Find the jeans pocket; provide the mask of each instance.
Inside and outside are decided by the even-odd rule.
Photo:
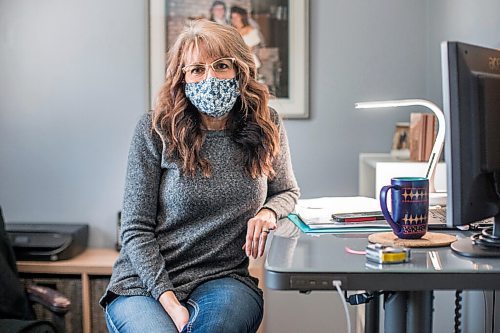
[[[187,304],[191,306],[193,308],[193,312],[191,317],[188,323],[184,328],[182,331],[182,333],[189,333],[193,330],[192,329],[193,324],[198,316],[200,308],[197,302],[191,299],[187,299]]]
[[[104,309],[106,323],[107,323],[108,329],[110,332],[114,332],[116,333],[120,331],[116,328],[113,318],[113,317],[110,313],[110,306],[111,306],[121,297],[118,295],[116,295],[110,299],[107,303]]]
[[[105,306],[105,310],[121,297],[120,295],[112,294],[114,295],[110,297],[108,301],[107,299]]]
[[[107,308],[106,306],[105,313],[105,320],[109,331],[115,333],[119,333],[119,331],[116,326],[111,315],[109,313]]]

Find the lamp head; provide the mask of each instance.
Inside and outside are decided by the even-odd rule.
[[[355,103],[355,108],[358,109],[362,109],[381,108],[385,108],[401,106],[394,102],[396,101],[374,101],[372,102],[361,102]]]

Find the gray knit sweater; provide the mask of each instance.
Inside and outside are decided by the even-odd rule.
[[[243,282],[260,294],[256,279],[249,276],[248,267],[249,261],[242,247],[245,242],[247,223],[262,207],[271,208],[280,219],[292,211],[299,195],[299,190],[293,173],[286,134],[281,120],[277,120],[280,131],[280,154],[273,164],[277,176],[271,180],[261,177],[255,180],[248,176],[238,157],[240,149],[226,131],[207,131],[201,152],[212,165],[212,176],[206,179],[198,173],[195,177],[183,176],[177,162],[166,157],[166,150],[159,135],[151,129],[151,114],[145,114],[139,121],[134,133],[129,154],[121,227],[122,249],[114,266],[110,284],[100,303],[104,306],[113,295],[148,295],[158,299],[163,292],[172,290],[179,300],[185,300],[197,285],[205,281],[222,277],[232,277]]]

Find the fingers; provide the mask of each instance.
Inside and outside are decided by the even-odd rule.
[[[252,257],[255,259],[263,255],[265,248],[266,243],[270,230],[275,229],[273,224],[272,229],[266,226],[268,222],[257,219],[252,219],[248,221],[248,226],[247,230],[246,241],[242,248],[245,252],[248,257]]]
[[[269,232],[270,232],[269,229],[266,229],[264,228],[261,234],[260,245],[259,243],[258,253],[258,257],[262,256],[264,252]]]
[[[257,224],[254,229],[254,233],[252,239],[252,244],[251,255],[254,259],[257,258],[259,243],[261,239],[262,227],[261,225]]]
[[[189,322],[189,320],[187,320],[183,321],[185,320],[175,323],[176,327],[179,332],[181,332],[184,328]]]
[[[248,258],[249,256],[250,258],[252,250],[253,238],[255,227],[256,222],[255,219],[250,219],[248,222],[245,247],[245,252]]]
[[[175,319],[174,322],[176,325],[180,333],[187,324],[188,324],[189,320],[189,312],[187,308],[183,306],[178,309],[178,313],[175,315]]]

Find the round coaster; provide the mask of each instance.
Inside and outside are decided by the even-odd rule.
[[[427,232],[422,238],[418,239],[401,239],[396,236],[393,232],[382,232],[380,233],[376,233],[369,235],[368,240],[373,243],[379,243],[383,245],[391,246],[410,247],[408,248],[417,247],[440,247],[447,246],[457,240],[455,236],[441,233],[437,233]]]

